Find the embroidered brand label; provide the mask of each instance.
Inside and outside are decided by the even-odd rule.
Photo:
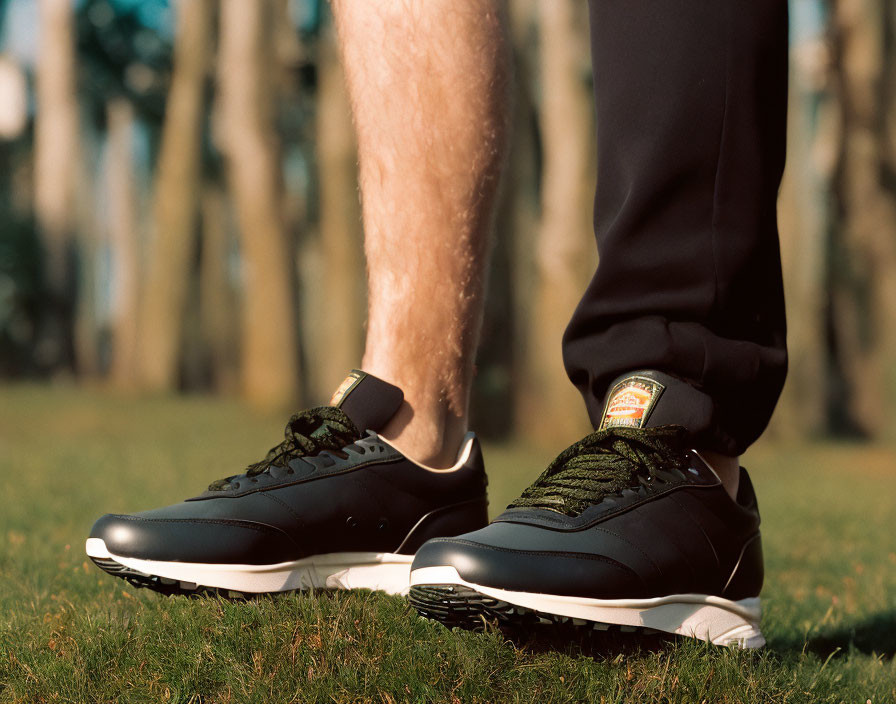
[[[364,373],[358,370],[352,370],[346,378],[340,385],[332,397],[329,404],[331,406],[339,407],[344,400],[365,375]]]
[[[646,423],[654,407],[665,387],[655,380],[639,376],[633,376],[620,381],[609,393],[600,427],[602,429],[613,427],[625,427],[642,428]]]

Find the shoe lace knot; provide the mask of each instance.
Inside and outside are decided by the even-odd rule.
[[[285,466],[294,458],[314,456],[324,451],[328,451],[341,456],[342,448],[361,438],[361,433],[342,409],[329,406],[323,406],[302,411],[291,416],[285,428],[283,441],[269,450],[264,459],[249,465],[244,473],[248,477],[254,477],[268,470],[274,466]],[[208,487],[210,491],[229,489],[231,480],[240,475],[233,476],[217,480]]]
[[[580,515],[586,508],[626,489],[651,483],[654,479],[667,480],[675,476],[683,477],[683,471],[688,465],[687,443],[688,431],[682,426],[662,426],[644,429],[619,427],[595,431],[563,451],[519,498],[510,504],[508,508],[537,508],[551,510],[570,516]]]

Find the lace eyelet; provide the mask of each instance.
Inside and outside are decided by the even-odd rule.
[[[353,529],[358,527],[358,520],[353,517],[349,516],[346,521],[346,524],[349,528]]]
[[[386,529],[387,528],[389,523],[387,518],[381,518],[377,525],[377,529],[381,531]]]

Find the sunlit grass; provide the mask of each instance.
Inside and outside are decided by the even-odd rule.
[[[389,701],[450,702],[701,702],[894,702],[896,693],[896,450],[832,444],[781,448],[760,445],[747,459],[761,500],[767,568],[763,628],[770,646],[760,654],[723,651],[694,642],[650,643],[629,639],[583,643],[510,642],[498,633],[452,632],[416,617],[401,599],[371,593],[290,595],[244,603],[208,599],[166,598],[133,588],[98,571],[83,555],[83,540],[94,518],[107,511],[135,511],[173,502],[200,492],[212,479],[232,473],[263,454],[280,436],[284,418],[256,414],[235,402],[205,398],[137,400],[87,391],[20,386],[0,390],[0,701],[269,702]],[[542,468],[549,455],[503,445],[486,448],[493,514],[513,498]]]

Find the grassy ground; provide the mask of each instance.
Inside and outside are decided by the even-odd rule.
[[[748,458],[763,507],[768,576],[764,593],[766,649],[760,653],[729,652],[689,641],[602,640],[570,643],[559,640],[508,641],[499,633],[452,632],[414,616],[402,599],[369,593],[289,595],[246,603],[159,597],[108,577],[85,559],[82,542],[93,520],[103,512],[140,510],[180,500],[258,457],[279,439],[283,420],[255,415],[235,403],[204,399],[135,401],[82,391],[13,386],[0,393],[0,702],[362,702],[635,702],[895,702],[896,694],[896,450],[831,444],[799,448],[760,447]],[[548,456],[505,447],[486,448],[495,513],[540,471]]]

